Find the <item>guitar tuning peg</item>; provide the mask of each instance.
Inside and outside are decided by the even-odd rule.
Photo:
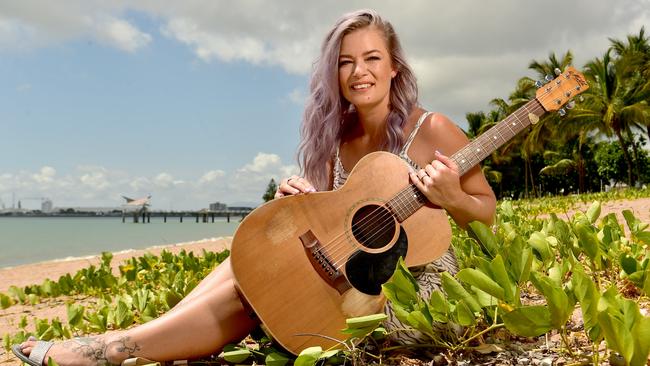
[[[564,117],[566,114],[567,113],[565,109],[563,108],[562,108],[558,110],[558,115],[559,113],[560,117]]]
[[[561,74],[561,70],[559,68],[555,68],[554,71],[555,75],[558,76]]]
[[[574,108],[575,106],[575,101],[572,100],[570,101],[566,104],[566,108],[570,110]]]
[[[535,86],[538,88],[541,88],[542,87],[544,83],[542,81],[538,80],[535,82]]]
[[[555,78],[553,76],[549,74],[550,75],[546,75],[545,78],[546,81],[551,81]]]
[[[584,102],[584,98],[581,94],[578,99],[580,103]]]

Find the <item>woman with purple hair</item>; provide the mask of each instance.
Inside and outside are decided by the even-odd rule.
[[[397,36],[391,24],[371,10],[362,10],[344,15],[327,35],[311,78],[311,93],[304,114],[299,155],[302,175],[283,179],[276,193],[276,197],[336,189],[343,185],[350,171],[363,156],[375,151],[389,151],[401,157],[413,168],[409,178],[430,202],[445,209],[462,228],[475,219],[491,225],[495,210],[495,197],[479,168],[475,167],[460,177],[458,166],[448,157],[469,142],[461,130],[442,114],[427,112],[418,105],[416,80],[406,61]],[[50,357],[61,366],[119,364],[128,358],[141,357],[158,361],[195,358],[215,353],[228,343],[239,341],[258,325],[258,321],[250,317],[235,287],[230,261],[226,260],[201,282],[191,293],[166,314],[148,323],[126,330],[54,343],[31,339],[14,348],[14,352],[30,359],[28,363],[46,365]],[[422,296],[427,297],[440,286],[440,272],[447,271],[453,274],[458,270],[454,254],[449,250],[441,258],[423,267],[412,269],[420,285]],[[420,342],[422,335],[414,332],[397,332],[396,340],[407,343]],[[388,305],[386,309],[390,316],[388,327],[393,329],[404,328],[394,317]]]

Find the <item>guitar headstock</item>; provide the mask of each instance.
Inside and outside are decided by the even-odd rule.
[[[588,89],[588,85],[583,75],[573,67],[568,67],[565,71],[560,73],[557,77],[545,85],[541,86],[536,92],[536,98],[546,111],[553,111],[560,110],[560,108],[574,97]]]

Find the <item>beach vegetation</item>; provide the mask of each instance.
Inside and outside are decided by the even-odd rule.
[[[397,350],[425,348],[445,352],[450,358],[461,353],[503,347],[517,337],[536,339],[557,335],[561,343],[560,352],[578,362],[597,363],[608,358],[619,357],[625,364],[636,365],[650,353],[650,320],[646,315],[648,295],[650,291],[650,224],[639,221],[631,211],[624,210],[621,218],[613,214],[601,215],[601,201],[650,196],[648,190],[630,189],[604,193],[499,202],[496,226],[489,227],[476,222],[471,224],[468,233],[454,226],[453,245],[461,270],[455,277],[443,272],[441,279],[442,291],[434,291],[429,298],[420,298],[417,282],[403,262],[399,263],[391,280],[383,286],[384,295],[390,300],[396,315],[408,328],[399,331],[418,331],[429,336],[430,343],[413,345],[391,345],[387,340],[391,334],[381,325],[386,315],[380,314],[350,319],[341,334],[339,347],[329,350],[310,348],[294,358],[279,350],[262,331],[252,335],[255,347],[245,343],[229,346],[214,362],[285,364],[290,363],[308,365],[325,362],[360,360],[388,361]],[[159,255],[147,254],[126,260],[114,269],[112,253],[102,253],[100,263],[40,284],[9,288],[0,298],[3,310],[19,304],[26,306],[64,299],[68,320],[22,318],[15,333],[2,336],[6,348],[33,335],[44,340],[61,339],[127,328],[150,321],[171,308],[194,288],[200,280],[229,255],[228,251],[217,253],[206,251],[199,255],[183,251],[177,254],[165,250]],[[598,349],[602,341],[607,345],[606,350]],[[572,213],[578,205],[585,208]],[[588,205],[583,202],[597,198]]]

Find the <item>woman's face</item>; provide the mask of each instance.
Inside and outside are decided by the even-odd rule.
[[[366,27],[354,31],[344,36],[341,43],[339,61],[339,81],[341,92],[346,100],[355,106],[357,110],[361,110],[383,105],[388,106],[391,80],[397,74],[393,68],[390,55],[382,32],[374,27]]]

